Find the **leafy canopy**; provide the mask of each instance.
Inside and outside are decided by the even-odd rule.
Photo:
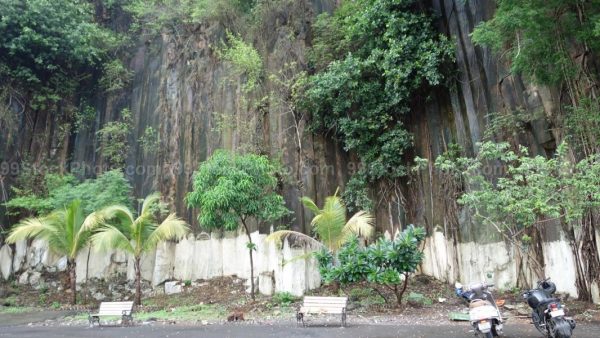
[[[57,88],[71,82],[87,70],[98,66],[121,41],[117,35],[95,22],[93,6],[87,1],[79,0],[0,0],[1,11],[0,16],[0,76],[6,76],[18,80],[27,86]]]
[[[238,15],[240,13],[246,13],[250,12],[257,2],[256,0],[130,0],[124,7],[127,12],[131,13],[135,20],[136,25],[150,34],[157,34],[163,29],[177,30],[176,28],[185,24],[197,24],[211,18],[218,18]]]
[[[497,8],[493,18],[478,25],[472,35],[474,43],[491,47],[497,51],[505,51],[504,55],[510,60],[513,72],[525,74],[540,84],[557,85],[564,80],[578,76],[577,67],[569,54],[574,43],[584,44],[593,51],[600,51],[600,42],[597,37],[598,21],[600,14],[600,1],[596,0],[582,2],[574,0],[497,0]]]
[[[29,187],[18,188],[12,187],[16,196],[7,201],[6,206],[11,214],[19,214],[23,209],[38,215],[43,215],[53,210],[62,208],[70,204],[74,200],[79,200],[85,216],[101,208],[115,203],[129,205],[132,188],[120,170],[112,170],[102,174],[95,179],[90,179],[80,182],[72,175],[63,175],[50,173],[43,175],[40,181],[41,186],[34,190]]]
[[[444,37],[434,31],[429,16],[416,10],[415,0],[358,0],[343,2],[333,15],[324,14],[319,17],[315,25],[315,37],[311,59],[317,71],[303,83],[305,90],[298,95],[299,106],[312,114],[312,129],[321,132],[332,130],[342,142],[346,150],[355,152],[359,157],[363,167],[354,177],[345,197],[350,207],[368,210],[371,206],[366,198],[367,183],[383,179],[393,180],[406,174],[403,154],[411,145],[412,139],[404,125],[404,116],[410,109],[414,96],[425,87],[440,84],[443,78],[440,70],[445,61],[451,58],[450,44]]]
[[[223,150],[218,150],[209,159],[202,163],[193,177],[193,191],[187,194],[186,200],[188,207],[196,207],[200,209],[198,220],[202,226],[211,229],[222,228],[226,230],[236,230],[240,220],[245,221],[249,216],[259,221],[274,221],[289,213],[288,209],[285,207],[283,197],[276,192],[278,168],[265,156],[252,154],[242,155],[236,154]]]
[[[523,239],[528,240],[524,233],[528,228],[541,223],[547,218],[563,219],[568,222],[580,219],[588,212],[600,206],[600,155],[596,154],[575,163],[567,158],[567,145],[562,143],[554,157],[530,156],[526,148],[521,146],[515,150],[507,143],[484,142],[480,146],[480,151],[476,158],[439,156],[435,164],[438,169],[448,172],[467,181],[466,187],[473,187],[460,196],[459,202],[471,208],[476,216],[512,240]],[[484,174],[491,164],[502,171],[501,175],[493,181]]]

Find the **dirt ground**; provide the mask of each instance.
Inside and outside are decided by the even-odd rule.
[[[301,299],[285,293],[280,293],[273,296],[257,295],[256,301],[251,301],[250,297],[245,293],[244,280],[236,277],[223,277],[206,281],[202,280],[187,283],[183,293],[174,295],[156,295],[144,296],[142,306],[135,310],[139,313],[147,313],[147,316],[140,316],[140,321],[175,323],[182,325],[213,324],[221,324],[226,322],[229,315],[234,312],[243,313],[246,321],[251,323],[272,324],[293,320],[296,307],[300,305]],[[466,312],[466,306],[454,293],[453,287],[426,276],[417,276],[411,279],[401,307],[395,307],[395,298],[389,290],[377,290],[365,284],[358,284],[336,288],[332,286],[325,286],[309,292],[310,295],[345,295],[349,297],[348,313],[355,318],[355,323],[368,324],[393,323],[397,325],[437,325],[451,323],[448,317],[450,312]],[[84,311],[95,309],[100,302],[89,296],[79,298],[87,302],[73,306],[67,305],[70,294],[49,287],[36,290],[13,282],[0,284],[0,314],[15,313],[10,309],[28,307],[34,312],[39,309],[63,311],[69,310]],[[512,292],[496,293],[496,298],[505,301],[501,311],[508,320],[525,320],[528,316],[529,310],[520,298],[518,289]],[[600,306],[567,298],[563,303],[567,306],[569,315],[573,316],[578,323],[600,323]],[[176,308],[184,308],[191,311],[198,311],[179,316]],[[80,316],[77,320],[72,321],[73,325],[85,324],[86,319]],[[56,321],[48,325],[60,325],[60,321]]]

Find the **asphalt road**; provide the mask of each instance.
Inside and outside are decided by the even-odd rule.
[[[313,338],[336,338],[340,337],[367,338],[455,338],[475,337],[469,331],[467,323],[436,326],[381,325],[356,325],[343,328],[332,326],[319,326],[318,324],[303,328],[292,325],[257,325],[237,324],[215,325],[192,327],[182,327],[174,325],[164,325],[128,327],[103,327],[99,328],[48,326],[4,326],[0,328],[0,337],[41,337],[45,338],[64,337],[138,337],[149,338],[168,337],[239,338],[265,338],[269,337],[286,338],[308,337]],[[506,324],[504,338],[541,338],[532,326],[523,324],[512,325]],[[600,325],[587,325],[578,325],[574,333],[575,338],[600,338]]]

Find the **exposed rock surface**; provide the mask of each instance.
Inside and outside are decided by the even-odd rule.
[[[13,270],[12,269],[12,261],[13,257],[12,250],[9,245],[5,245],[0,248],[0,274],[6,281],[11,275]]]

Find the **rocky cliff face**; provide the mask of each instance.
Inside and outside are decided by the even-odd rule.
[[[218,147],[246,152],[250,148],[281,160],[289,174],[282,182],[281,191],[296,217],[287,221],[297,229],[307,229],[310,215],[304,215],[298,200],[303,195],[314,197],[318,203],[344,185],[356,164],[330,135],[314,135],[306,130],[306,116],[291,111],[285,101],[289,94],[279,81],[291,77],[306,65],[305,53],[311,39],[310,24],[320,12],[334,10],[335,0],[303,0],[272,7],[263,20],[262,36],[254,41],[264,62],[264,72],[260,90],[250,93],[243,92],[243,81],[232,68],[218,58],[215,51],[225,36],[225,28],[217,22],[208,22],[174,34],[164,34],[157,38],[141,42],[132,53],[130,67],[135,73],[130,89],[115,95],[99,96],[95,104],[100,113],[93,126],[71,136],[60,131],[61,123],[46,112],[21,112],[19,129],[14,133],[3,132],[0,136],[0,155],[9,166],[29,155],[35,163],[50,158],[71,170],[85,169],[87,175],[97,174],[105,163],[97,153],[98,143],[95,134],[106,122],[116,119],[121,108],[129,107],[134,114],[134,127],[130,139],[132,146],[127,161],[126,174],[134,182],[136,196],[142,196],[158,188],[179,213],[191,222],[195,222],[195,216],[183,203],[184,196],[191,188],[191,174]],[[433,160],[455,142],[472,154],[489,121],[488,114],[506,109],[553,110],[553,99],[548,91],[533,87],[514,76],[488,51],[472,44],[469,35],[475,25],[493,15],[494,1],[465,2],[437,0],[427,4],[439,16],[438,29],[456,40],[456,69],[448,88],[440,88],[428,99],[417,100],[408,124],[415,137],[415,155]],[[377,216],[381,231],[392,231],[409,222],[433,226],[449,224],[456,226],[461,215],[451,219],[443,183],[431,167],[421,175],[418,186],[392,192],[376,191]],[[555,142],[542,120],[531,124],[515,141],[527,145],[540,154],[553,150]],[[160,147],[146,152],[137,141],[148,126],[159,132]],[[459,232],[462,241],[483,239],[475,227],[467,226]],[[279,79],[274,81],[270,76],[280,74]]]
[[[130,65],[135,74],[131,89],[119,95],[98,99],[97,106],[102,112],[90,130],[70,138],[59,132],[59,122],[40,112],[34,116],[21,112],[18,132],[0,134],[0,154],[5,161],[19,160],[26,153],[53,158],[74,168],[86,167],[89,174],[104,163],[96,154],[95,132],[107,121],[114,119],[121,108],[129,106],[134,115],[133,144],[127,162],[126,173],[134,184],[136,197],[157,189],[171,202],[178,214],[195,224],[196,215],[184,206],[184,196],[191,188],[191,174],[215,149],[225,148],[243,151],[248,147],[280,159],[290,175],[282,180],[281,191],[294,217],[286,220],[294,229],[308,231],[310,217],[299,204],[300,196],[311,196],[319,204],[338,187],[343,187],[356,163],[330,135],[314,135],[306,130],[306,117],[298,115],[286,106],[286,88],[268,76],[289,68],[288,77],[306,64],[305,54],[311,38],[310,24],[319,12],[334,10],[335,0],[303,0],[290,2],[288,6],[274,6],[264,21],[263,36],[255,42],[264,62],[265,73],[260,90],[249,94],[243,92],[243,79],[216,56],[215,48],[225,35],[224,27],[215,22],[198,25],[178,34],[165,34],[153,40],[142,42],[136,49]],[[452,143],[458,144],[470,154],[477,152],[476,145],[489,123],[489,113],[508,110],[540,111],[550,114],[555,110],[556,94],[547,89],[534,87],[516,76],[489,51],[473,45],[469,36],[475,25],[493,16],[495,1],[478,1],[432,0],[423,2],[439,16],[438,28],[456,41],[456,69],[447,88],[438,88],[429,99],[417,100],[408,122],[415,139],[414,154],[432,161]],[[425,225],[432,236],[428,246],[430,260],[425,271],[450,281],[460,278],[476,278],[486,271],[494,271],[508,282],[516,278],[517,268],[506,262],[512,251],[502,243],[490,249],[472,243],[499,243],[499,237],[470,220],[467,211],[459,207],[453,198],[455,188],[429,164],[429,168],[410,180],[398,191],[379,190],[375,196],[379,231],[392,233],[407,223]],[[555,137],[542,119],[527,124],[523,132],[510,138],[513,142],[530,146],[532,153],[543,154],[554,151]],[[159,132],[160,148],[147,153],[135,142],[149,125]],[[563,262],[552,261],[553,254],[544,256],[546,262],[573,270],[576,259],[567,244],[553,251],[570,258]],[[562,236],[558,225],[546,226],[545,241],[558,241]],[[491,257],[499,252],[501,257],[474,267],[470,264],[480,256]],[[547,273],[560,275],[560,270],[553,266]]]

